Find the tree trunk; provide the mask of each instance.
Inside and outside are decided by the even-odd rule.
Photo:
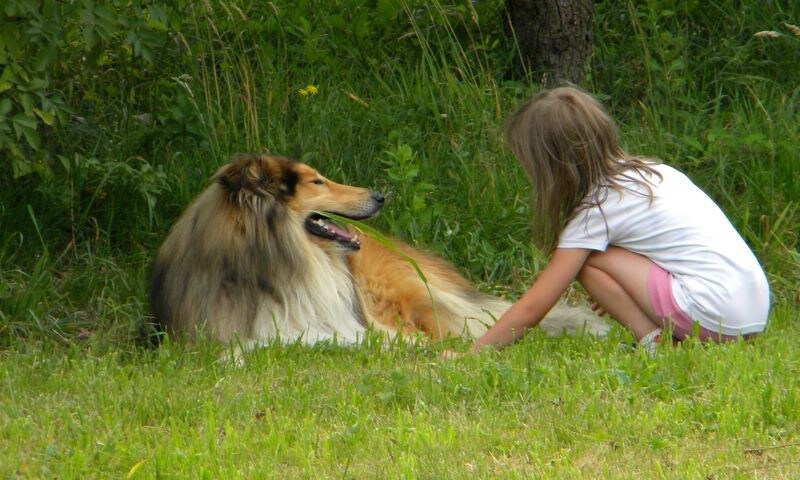
[[[593,0],[506,0],[505,4],[509,22],[507,26],[518,44],[525,71],[531,74],[545,86],[550,86],[567,81],[578,85],[583,79],[586,60],[591,52],[593,39],[592,32]]]

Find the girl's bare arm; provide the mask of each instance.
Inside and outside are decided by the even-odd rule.
[[[527,292],[504,313],[501,317],[485,334],[475,341],[471,349],[471,353],[475,353],[487,346],[501,347],[511,344],[520,338],[528,328],[535,327],[557,302],[577,275],[583,266],[591,251],[587,249],[556,249],[549,263]]]

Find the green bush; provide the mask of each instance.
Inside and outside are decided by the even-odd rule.
[[[153,81],[144,73],[156,62],[164,62],[169,40],[170,13],[166,8],[144,2],[113,1],[96,4],[92,1],[42,1],[8,0],[0,11],[0,62],[3,72],[0,78],[0,152],[5,153],[11,161],[3,165],[2,176],[17,178],[31,173],[47,176],[53,173],[56,152],[64,153],[75,146],[74,138],[59,138],[53,133],[60,128],[71,132],[93,130],[94,139],[102,138],[111,125],[108,120],[118,124],[125,113],[134,114],[138,105],[151,102],[150,98],[136,98],[137,90],[130,85],[138,80]],[[141,61],[144,67],[129,68]]]

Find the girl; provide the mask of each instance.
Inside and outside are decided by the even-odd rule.
[[[599,315],[608,314],[631,331],[641,346],[652,354],[664,327],[679,341],[695,334],[702,340],[725,341],[762,332],[766,325],[769,306],[769,286],[757,259],[717,205],[682,173],[657,161],[629,155],[620,146],[616,126],[601,104],[590,95],[571,86],[542,92],[522,107],[512,118],[506,130],[506,142],[526,171],[535,192],[535,230],[540,244],[553,253],[550,262],[529,290],[470,348],[473,354],[488,346],[501,347],[520,339],[526,329],[537,325],[575,278],[582,284],[595,303],[592,307]],[[456,355],[445,351],[444,358]]]

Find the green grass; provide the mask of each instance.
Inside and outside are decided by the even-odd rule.
[[[616,328],[607,340],[582,337],[550,339],[535,333],[502,353],[487,354],[443,364],[436,359],[440,346],[397,342],[384,347],[375,338],[357,347],[274,345],[252,352],[242,368],[219,362],[223,350],[217,345],[168,345],[157,351],[97,351],[92,348],[57,348],[49,353],[21,348],[0,355],[2,443],[0,477],[43,478],[181,478],[764,478],[794,478],[800,475],[798,417],[800,355],[795,347],[798,328],[791,320],[791,309],[780,305],[773,318],[774,329],[750,343],[704,346],[694,342],[662,349],[653,360],[629,348],[629,335]]]
[[[651,2],[643,9],[634,3],[597,3],[595,49],[585,86],[607,102],[630,152],[656,156],[684,170],[721,205],[764,265],[772,288],[773,306],[768,331],[753,342],[705,346],[689,342],[647,358],[630,348],[632,337],[617,327],[607,339],[547,339],[535,331],[507,351],[441,364],[436,358],[445,345],[396,342],[384,347],[374,339],[356,347],[272,345],[252,353],[241,369],[220,362],[223,346],[171,344],[157,350],[140,350],[133,341],[145,316],[148,263],[172,222],[229,154],[240,151],[267,151],[299,157],[335,180],[385,191],[388,204],[372,226],[441,254],[485,290],[516,299],[547,260],[530,245],[528,182],[502,143],[503,122],[516,105],[539,88],[513,73],[514,48],[505,38],[495,2],[446,5],[425,1],[396,11],[360,6],[343,19],[336,5],[270,7],[271,2],[181,4],[177,42],[149,69],[114,52],[83,75],[86,92],[110,94],[108,98],[88,98],[77,87],[69,102],[88,121],[70,123],[47,138],[55,159],[52,176],[0,177],[0,478],[800,478],[800,356],[796,344],[800,306],[800,179],[797,166],[800,42],[782,23],[797,24],[800,11],[781,2]],[[780,38],[755,39],[753,32],[778,29]],[[151,127],[133,118],[142,112],[158,121]],[[308,83],[319,87],[316,96],[298,94]],[[465,349],[456,339],[445,346]]]

